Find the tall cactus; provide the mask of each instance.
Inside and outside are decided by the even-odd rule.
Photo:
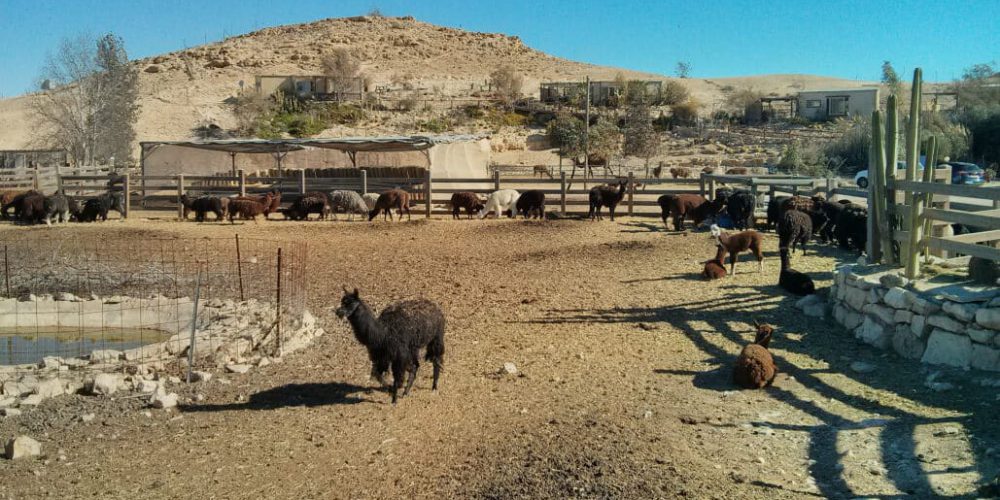
[[[923,244],[924,229],[924,212],[928,196],[925,192],[914,195],[914,201],[910,208],[910,228],[909,247],[910,251],[907,262],[906,272],[908,279],[915,279],[919,273],[919,259]],[[936,154],[936,138],[932,135],[928,140],[926,155],[928,160],[923,173],[923,182],[929,183],[933,181],[934,172],[932,159]]]
[[[894,206],[896,202],[895,189],[888,189],[890,181],[896,179],[898,156],[898,124],[897,99],[895,95],[890,95],[887,100],[884,141],[885,151],[885,175],[886,191],[886,229],[882,235],[882,262],[889,265],[894,265],[897,259],[893,250],[895,242],[894,232],[897,226],[897,221]]]
[[[871,127],[872,131],[872,140],[869,159],[869,239],[869,256],[873,263],[884,259],[886,253],[891,254],[891,247],[885,238],[888,228],[886,216],[886,206],[885,151],[883,147],[884,132],[882,125],[882,116],[880,111],[876,110],[872,113]]]
[[[928,146],[926,153],[926,163],[922,179],[924,183],[933,183],[936,171],[937,153],[936,136],[930,136]],[[933,235],[932,230],[932,220],[928,218],[924,218],[923,229],[925,236],[929,237]],[[922,200],[923,209],[930,207],[933,199],[933,193],[922,193]],[[920,250],[924,252],[926,260],[930,260],[930,250],[925,244]]]
[[[919,133],[922,87],[922,72],[921,68],[915,68],[914,73],[911,94],[910,114],[907,126],[906,143],[907,181],[916,181],[916,174],[920,153]],[[920,241],[922,206],[919,210],[912,190],[906,190],[905,203],[910,209],[909,225],[910,235],[908,249],[905,256],[906,262],[905,274],[910,279],[914,279],[919,272],[919,255],[918,245]]]

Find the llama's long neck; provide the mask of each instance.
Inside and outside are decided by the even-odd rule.
[[[781,249],[780,252],[781,272],[787,271],[789,267],[789,258],[787,249]]]
[[[367,346],[373,345],[379,343],[384,337],[384,328],[368,307],[364,302],[360,302],[353,312],[348,318],[354,332],[356,339],[361,343]]]

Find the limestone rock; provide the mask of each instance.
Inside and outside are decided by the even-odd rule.
[[[881,349],[887,349],[891,343],[891,332],[886,332],[886,329],[876,320],[869,316],[865,316],[863,324],[855,330],[855,336],[864,342]]]
[[[15,417],[21,415],[22,411],[20,409],[12,408],[0,408],[0,412],[6,417]]]
[[[35,387],[34,394],[38,395],[43,398],[49,398],[58,396],[65,393],[65,383],[60,379],[56,378],[42,381]]]
[[[898,324],[899,323],[910,323],[913,317],[913,313],[906,309],[897,309],[893,317],[893,321]]]
[[[511,362],[505,362],[502,368],[502,373],[505,373],[509,375],[514,375],[518,374],[518,370],[515,364]]]
[[[913,336],[908,325],[902,324],[897,326],[892,339],[893,348],[897,354],[907,359],[918,360],[923,354],[925,346],[923,342],[918,338]]]
[[[863,322],[864,318],[860,313],[848,310],[844,320],[843,325],[846,329],[850,330],[854,330],[860,326]]]
[[[110,395],[115,393],[121,387],[121,381],[118,375],[114,374],[102,373],[95,376],[90,388],[89,393],[97,395]]]
[[[995,336],[995,332],[988,330],[971,327],[966,330],[966,334],[975,342],[986,345],[991,344]]]
[[[929,300],[922,297],[913,296],[910,308],[914,313],[927,316],[937,313],[941,308],[941,306]]]
[[[877,366],[873,364],[867,362],[861,361],[856,361],[850,364],[851,370],[860,373],[870,373],[876,370]]]
[[[952,332],[962,332],[966,329],[963,323],[943,314],[936,314],[929,317],[927,321],[930,325]]]
[[[155,408],[162,409],[176,407],[177,403],[177,393],[166,393],[162,390],[157,390],[152,395],[149,401],[150,405]]]
[[[212,373],[203,371],[192,371],[192,382],[206,382],[210,381],[212,377]]]
[[[252,369],[252,366],[248,364],[227,364],[225,367],[228,372],[242,374],[246,373]]]
[[[868,302],[871,304],[877,304],[882,302],[885,294],[886,290],[880,287],[874,287],[868,291],[869,295]]]
[[[973,368],[990,371],[1000,371],[1000,349],[995,349],[988,346],[977,344],[972,344],[971,362],[970,363]]]
[[[845,293],[845,302],[852,308],[858,311],[867,303],[869,296],[866,290],[851,287]]]
[[[101,363],[103,362],[116,361],[121,358],[123,352],[116,350],[93,350],[90,355],[90,360],[93,362]]]
[[[925,363],[946,365],[961,368],[968,368],[971,362],[972,350],[972,342],[968,337],[935,328],[928,338],[926,349],[922,357],[921,361]]]
[[[943,305],[944,312],[963,322],[968,322],[973,320],[979,307],[973,304],[964,304],[950,301],[946,301]]]
[[[156,391],[159,385],[156,381],[142,379],[136,384],[136,388],[139,392],[144,393],[151,393]]]
[[[27,436],[18,436],[11,439],[6,443],[5,450],[5,457],[12,460],[28,457],[37,456],[41,454],[41,444],[32,438]]]
[[[37,394],[32,394],[20,400],[20,406],[24,407],[29,406],[35,406],[39,405],[43,401],[43,397]]]
[[[897,287],[895,287],[888,290],[883,299],[886,304],[897,309],[908,309],[913,302],[914,297],[912,293],[904,289]]]
[[[1000,330],[1000,308],[984,308],[977,311],[975,316],[975,320],[978,325],[996,330]]]
[[[931,327],[926,322],[926,317],[920,315],[914,314],[911,318],[910,328],[912,335],[918,338],[923,338],[930,331]]]
[[[890,308],[873,303],[864,306],[863,311],[865,314],[875,316],[883,323],[888,324],[894,324],[894,315],[895,311]]]
[[[880,277],[880,282],[884,287],[889,288],[897,287],[901,288],[906,286],[910,283],[908,279],[898,274],[888,273]]]

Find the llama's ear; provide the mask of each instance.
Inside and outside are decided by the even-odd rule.
[[[349,292],[347,288],[346,289],[346,285],[342,285],[342,289],[345,294],[349,294]]]
[[[358,295],[359,297],[359,292],[358,288],[354,288],[354,290],[353,295],[357,297]]]
[[[760,326],[760,325],[759,321],[755,318],[753,320],[753,324],[755,328],[759,328]]]

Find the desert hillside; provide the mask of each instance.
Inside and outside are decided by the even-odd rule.
[[[362,17],[327,19],[305,24],[271,27],[218,42],[135,61],[141,72],[141,115],[137,126],[138,140],[177,140],[190,138],[193,127],[208,122],[231,128],[235,121],[224,100],[239,93],[241,83],[252,88],[255,75],[320,73],[322,57],[338,48],[348,48],[364,61],[364,70],[374,85],[386,85],[403,80],[443,97],[465,95],[471,87],[484,85],[491,71],[503,65],[511,65],[525,76],[525,93],[538,96],[538,82],[613,78],[620,73],[629,78],[670,80],[665,76],[561,59],[530,48],[518,38],[500,34],[471,32],[420,22],[412,18]],[[865,82],[806,75],[765,75],[761,76],[683,80],[696,100],[709,109],[721,100],[726,89],[750,87],[765,93],[786,94],[803,89],[862,86]],[[32,148],[30,101],[36,96],[29,95],[0,100],[0,149]],[[379,128],[347,129],[342,127],[324,131],[321,136],[390,133]]]

